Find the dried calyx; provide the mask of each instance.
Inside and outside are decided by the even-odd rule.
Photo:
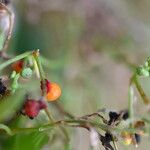
[[[115,122],[115,124],[119,122],[117,121],[124,120],[128,119],[129,115],[128,111],[126,110],[118,112],[112,111],[110,111],[109,114],[109,118],[108,125],[114,124]]]

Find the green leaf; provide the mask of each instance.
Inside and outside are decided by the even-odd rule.
[[[25,94],[25,91],[21,90],[18,90],[16,93],[5,98],[0,101],[0,111],[1,109],[0,118],[0,122],[2,122],[6,120],[11,118],[11,116],[12,118],[14,114],[19,110],[23,103]]]

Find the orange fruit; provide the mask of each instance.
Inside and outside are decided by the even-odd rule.
[[[50,91],[47,93],[46,97],[48,101],[54,101],[58,99],[61,95],[61,90],[60,86],[56,83],[50,83]]]

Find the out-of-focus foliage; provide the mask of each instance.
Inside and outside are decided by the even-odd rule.
[[[48,135],[47,137],[46,133],[33,132],[34,133],[30,133],[20,134],[9,137],[6,138],[6,136],[3,140],[2,149],[11,150],[9,149],[16,150],[20,150],[20,149],[24,150],[28,149],[31,150],[29,149],[36,150],[41,150],[41,149],[48,141]]]
[[[20,107],[22,107],[23,102],[24,104],[24,100],[25,92],[23,91],[17,91],[17,93],[10,97],[10,96],[7,97],[3,99],[2,100],[0,107],[1,112],[0,115],[0,122],[3,122],[7,120],[8,119],[11,119],[12,116],[16,114],[16,110],[20,111]],[[8,117],[9,115],[9,118]]]

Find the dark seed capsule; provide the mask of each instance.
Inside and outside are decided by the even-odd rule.
[[[110,118],[108,123],[109,125],[113,122],[114,122],[118,119],[119,115],[119,114],[115,112],[111,112],[110,110],[109,114],[109,118]]]
[[[128,111],[125,111],[122,118],[124,119],[122,120],[127,120],[129,118],[129,114]]]
[[[137,144],[139,144],[141,141],[141,136],[140,135],[135,133],[135,139]]]
[[[105,139],[108,143],[112,141],[113,141],[112,135],[110,133],[106,132],[105,135]]]

